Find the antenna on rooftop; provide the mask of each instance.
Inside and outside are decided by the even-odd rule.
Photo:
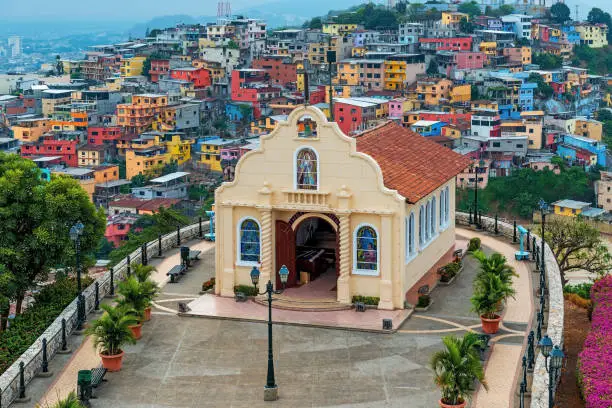
[[[575,8],[575,21],[578,22],[579,20],[579,5],[576,5]]]
[[[232,14],[231,9],[231,2],[229,1],[228,0],[225,4],[225,11],[226,17],[230,18]]]

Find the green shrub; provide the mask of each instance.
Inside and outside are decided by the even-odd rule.
[[[426,294],[423,294],[419,296],[418,301],[416,307],[424,308],[425,307],[429,306],[431,302],[431,298],[430,295]]]
[[[214,287],[215,283],[215,277],[212,277],[212,278],[202,284],[202,291],[206,291]]]
[[[0,337],[0,373],[2,373],[22,355],[59,315],[77,296],[77,289],[76,278],[62,278],[43,288],[34,296],[35,303],[11,321],[10,326]],[[82,278],[83,287],[87,287],[93,280],[86,276]]]
[[[372,305],[376,306],[380,303],[380,299],[379,297],[369,296],[361,296],[357,295],[352,297],[352,303],[362,302],[366,305]]]
[[[473,252],[480,249],[481,247],[481,242],[480,238],[474,237],[475,238],[471,238],[469,242],[467,251],[469,252]]]
[[[258,293],[258,288],[254,287],[255,286],[243,285],[238,285],[234,287],[234,292],[236,293],[240,292],[246,295],[247,296],[257,296],[259,292]]]
[[[462,266],[461,262],[451,262],[440,268],[439,273],[441,276],[440,281],[444,282],[448,282],[457,275]]]
[[[590,292],[593,285],[592,283],[580,283],[582,284],[570,285],[565,285],[562,292],[570,294],[575,294],[579,296],[584,299],[590,299]]]

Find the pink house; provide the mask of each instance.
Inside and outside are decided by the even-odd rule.
[[[457,62],[456,69],[480,69],[484,67],[484,63],[486,58],[484,53],[480,52],[465,51],[457,52],[456,62]]]
[[[133,225],[137,220],[139,216],[129,213],[122,213],[120,214],[112,215],[108,217],[107,224],[104,236],[116,248],[124,244],[128,239],[128,235]]]
[[[403,116],[405,98],[396,98],[389,101],[389,118],[396,118],[401,119]]]

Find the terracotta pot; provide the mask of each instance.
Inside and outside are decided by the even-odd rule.
[[[456,405],[446,404],[440,398],[439,403],[440,407],[443,408],[462,408],[466,407],[467,403],[465,400],[461,402],[462,403]]]
[[[102,362],[102,366],[110,372],[116,372],[121,370],[122,364],[122,360],[124,353],[122,350],[119,354],[113,355],[109,355],[99,354],[101,358]]]
[[[151,319],[151,311],[152,309],[150,305],[149,307],[145,308],[144,311],[144,321],[150,321]]]
[[[499,315],[495,315],[495,318],[491,319],[486,318],[482,315],[480,316],[482,328],[484,333],[489,334],[493,334],[497,333],[499,329],[499,325],[502,319]]]
[[[142,331],[142,323],[138,323],[140,324],[128,326],[132,331],[133,337],[137,340],[139,340],[142,336],[141,329]]]

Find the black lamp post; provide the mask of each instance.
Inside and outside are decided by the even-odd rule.
[[[562,367],[565,356],[563,352],[556,344],[553,348],[553,343],[549,336],[545,335],[538,344],[545,359],[545,367],[549,375],[549,382],[548,386],[549,396],[549,408],[553,408],[554,404],[554,385],[556,382],[558,372]]]
[[[545,232],[545,227],[546,213],[548,209],[548,204],[542,199],[539,200],[539,205],[541,212],[542,217],[541,250],[541,267],[542,273],[545,277],[545,238],[544,240]]]
[[[481,158],[475,166],[475,171],[474,194],[474,203],[475,201],[474,210],[474,221],[477,228],[481,228],[481,224],[479,216],[478,193],[478,186],[479,170],[484,167],[484,162]]]
[[[278,387],[275,382],[273,356],[273,343],[272,320],[272,295],[282,293],[290,272],[284,264],[278,271],[283,289],[279,290],[274,290],[271,280],[267,282],[265,291],[258,295],[267,295],[269,309],[268,318],[268,364],[266,384],[264,388],[264,401],[273,401],[278,399]],[[260,272],[257,267],[253,267],[250,275],[252,282],[256,288],[258,287]]]
[[[71,238],[75,244],[76,256],[77,287],[79,300],[80,298],[79,306],[77,309],[77,322],[78,322],[77,326],[80,328],[82,324],[85,320],[85,308],[83,304],[82,293],[81,273],[80,256],[80,240],[83,233],[84,225],[79,221],[70,228],[69,234]]]

